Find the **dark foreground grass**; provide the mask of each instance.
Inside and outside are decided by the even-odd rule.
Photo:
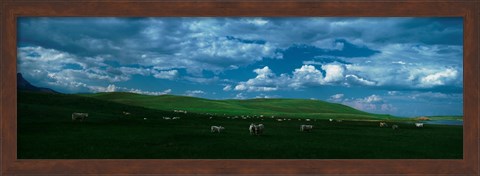
[[[379,128],[377,122],[345,121],[339,122],[330,122],[326,120],[307,121],[295,119],[279,122],[272,118],[228,119],[224,117],[215,117],[211,120],[208,116],[167,112],[80,97],[69,95],[51,95],[32,93],[20,93],[18,109],[18,158],[23,159],[141,159],[153,158],[160,159],[188,158],[193,159],[207,158],[212,159],[359,159],[405,158],[418,159],[423,158],[462,159],[462,126],[427,125],[423,128],[416,128],[411,124],[398,122],[400,129],[395,131],[390,128]],[[263,123],[266,127],[264,136],[251,136],[247,128],[251,122]],[[90,116],[86,122],[72,122],[70,116],[72,112],[88,112]],[[316,128],[311,132],[299,132],[300,124],[313,124]],[[224,133],[210,133],[210,125],[221,125],[226,128]],[[180,116],[181,120],[162,120],[163,116]],[[122,115],[122,110],[133,113],[128,116]]]

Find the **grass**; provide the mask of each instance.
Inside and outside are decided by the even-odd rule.
[[[148,108],[168,111],[179,110],[186,110],[192,112],[204,114],[206,113],[229,116],[242,115],[251,115],[278,116],[296,118],[320,118],[327,119],[336,116],[339,118],[346,118],[350,119],[354,118],[363,119],[381,119],[383,120],[392,118],[392,116],[367,113],[341,104],[331,103],[318,100],[294,99],[260,99],[238,100],[212,100],[193,97],[168,95],[152,96],[121,92],[115,92],[111,93],[83,94],[82,96],[121,103],[131,105],[140,106]]]
[[[431,120],[463,120],[463,116],[428,116],[427,118]]]
[[[190,113],[186,114],[160,110],[161,108],[142,107],[143,104],[132,105],[131,103],[125,104],[97,97],[73,95],[60,95],[26,92],[18,92],[18,158],[23,159],[150,159],[179,159],[183,158],[196,159],[298,159],[376,159],[387,158],[391,159],[404,158],[419,159],[424,158],[462,159],[463,126],[426,125],[422,128],[416,128],[408,122],[390,120],[389,124],[398,124],[401,128],[395,131],[390,128],[379,128],[378,122],[346,120],[342,122],[330,122],[324,118],[336,115],[344,118],[363,119],[359,116],[372,117],[367,113],[352,114],[336,112],[318,113],[325,116],[310,122],[297,118],[280,122],[271,118],[229,119],[221,115],[209,120],[210,115],[199,113]],[[235,100],[220,101],[200,99],[202,101],[212,101],[223,107],[231,106],[251,109],[254,104],[265,103],[264,100],[239,101]],[[248,127],[251,122],[262,123],[267,127],[263,136],[251,136],[248,131]],[[71,122],[71,112],[89,112],[89,119],[84,122]],[[226,129],[223,134],[209,132],[211,125],[223,125]],[[299,132],[300,124],[313,124],[316,128],[311,132]],[[274,105],[264,104],[263,108],[287,106],[288,101],[280,99]],[[180,120],[162,120],[163,116],[180,116]],[[159,106],[166,107],[168,103],[151,101]],[[124,116],[121,111],[128,111],[132,115]],[[140,98],[151,99],[136,94]],[[177,97],[161,97],[173,99]],[[212,104],[204,104],[212,108]],[[199,104],[193,105],[200,109]],[[309,117],[301,114],[302,118]],[[123,101],[130,101],[126,97]]]

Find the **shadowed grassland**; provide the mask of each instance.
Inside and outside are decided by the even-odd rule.
[[[397,124],[401,127],[395,131],[390,128],[380,128],[376,121],[352,121],[347,119],[380,119],[381,117],[343,106],[338,106],[324,102],[314,106],[307,106],[298,111],[288,103],[289,99],[281,99],[271,104],[261,99],[245,103],[237,100],[220,101],[199,99],[204,102],[188,102],[189,97],[181,97],[187,99],[179,102],[178,97],[160,96],[160,98],[173,99],[169,102],[164,100],[152,100],[150,96],[136,95],[131,99],[127,97],[111,99],[88,96],[18,92],[18,159],[79,159],[83,158],[98,159],[130,159],[153,158],[164,159],[183,158],[198,159],[202,158],[221,159],[249,159],[253,158],[264,159],[270,158],[279,159],[356,159],[407,158],[418,159],[423,158],[462,159],[462,126],[427,125],[423,128],[416,128],[408,122],[390,120],[388,125]],[[281,112],[287,114],[300,114],[298,118],[312,118],[311,122],[283,115],[292,120],[277,121],[277,117],[238,119],[225,118],[222,113],[228,113],[228,106],[238,110],[231,114],[250,112],[252,114]],[[264,124],[266,128],[263,136],[251,136],[248,131],[248,125],[253,122]],[[89,118],[84,122],[71,122],[71,112],[89,112]],[[198,113],[177,113],[159,110],[168,108],[193,110],[197,109]],[[311,124],[315,126],[313,132],[299,132],[300,124]],[[223,133],[210,133],[210,125],[220,125],[226,128]],[[337,115],[345,119],[341,122],[331,122],[325,119]],[[164,116],[179,116],[180,120],[163,120]],[[203,114],[210,110],[216,110],[217,116]],[[316,110],[315,106],[326,109],[334,108],[327,112]],[[122,115],[123,111],[131,112],[131,115]],[[315,113],[320,117],[314,121]],[[204,105],[208,110],[202,109]],[[257,109],[254,113],[251,109]]]

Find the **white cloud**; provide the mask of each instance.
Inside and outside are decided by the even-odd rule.
[[[119,87],[113,84],[108,85],[107,87],[97,86],[93,86],[84,84],[83,86],[96,93],[101,92],[127,92],[140,94],[149,95],[155,95],[155,96],[167,94],[171,92],[172,91],[171,89],[167,89],[163,91],[146,91],[138,89],[129,88],[123,87]]]
[[[50,87],[54,89],[66,89],[72,92],[75,92],[89,90],[93,91],[103,89],[99,87],[90,89],[85,89],[90,85],[105,83],[112,83],[126,81],[130,80],[133,75],[149,75],[152,71],[147,68],[139,68],[120,66],[122,67],[112,67],[104,63],[105,58],[109,56],[87,57],[82,57],[65,52],[53,49],[48,49],[41,47],[20,47],[18,50],[19,71],[29,80],[34,84],[41,87]]]
[[[374,46],[382,52],[367,58],[347,58],[347,62],[353,63],[345,65],[346,69],[348,82],[355,84],[391,88],[393,87],[413,89],[433,89],[438,86],[447,86],[461,88],[463,80],[462,63],[463,54],[462,46],[438,45],[429,45],[413,43],[404,43],[400,44],[392,44],[380,45]],[[367,60],[374,60],[374,62],[363,62]]]
[[[247,90],[248,91],[273,91],[278,90],[277,84],[278,84],[276,76],[268,66],[259,69],[255,69],[254,72],[258,74],[257,75],[256,77],[245,82],[241,82],[237,85],[235,86],[234,90],[241,91]]]
[[[299,88],[303,87],[307,84],[314,85],[319,85],[323,83],[323,74],[313,66],[311,65],[303,65],[302,67],[294,70],[292,78],[287,81],[288,86],[295,88]]]
[[[206,94],[204,91],[200,90],[187,90],[185,93],[185,95],[190,96],[196,96],[204,94]]]
[[[163,91],[158,92],[154,91],[145,91],[138,89],[130,89],[128,92],[140,94],[150,95],[154,95],[158,96],[159,95],[163,95],[171,93],[172,90],[171,89],[167,89]]]
[[[252,24],[260,26],[262,26],[268,23],[270,21],[265,20],[261,18],[256,18],[252,19],[246,19],[246,22]]]
[[[322,69],[325,70],[326,74],[324,81],[329,83],[334,82],[342,81],[344,78],[344,69],[341,65],[333,64],[325,64],[327,65],[322,65]]]
[[[228,91],[232,90],[232,86],[230,85],[226,85],[223,89],[224,91]]]
[[[458,74],[457,70],[455,70],[451,68],[447,68],[446,70],[441,71],[431,74],[428,75],[422,78],[421,77],[421,82],[420,86],[425,87],[431,87],[440,85],[444,85],[449,81],[454,80],[457,78]]]
[[[166,79],[171,80],[177,78],[179,74],[177,70],[170,70],[166,71],[156,71],[153,76],[156,78],[162,79]]]
[[[405,65],[406,63],[402,61],[394,61],[391,63],[396,64]]]
[[[240,83],[239,85],[235,86],[234,90],[241,91],[248,89],[247,88],[245,85],[245,84]]]
[[[344,94],[336,94],[331,96],[328,100],[334,102],[343,104],[361,110],[369,112],[378,113],[387,113],[396,112],[397,108],[391,104],[387,102],[381,97],[377,95],[374,94],[366,97],[360,98],[346,98],[345,99]]]
[[[246,99],[245,95],[243,93],[239,93],[233,98],[236,99]]]
[[[350,74],[345,76],[346,80],[346,84],[349,85],[361,85],[372,86],[376,85],[376,83],[372,81],[367,80],[363,78],[356,76],[358,75],[352,75]]]
[[[388,93],[387,91],[388,95],[393,95],[391,96],[396,95],[400,94],[399,93],[398,91],[388,91]]]
[[[331,96],[330,96],[329,100],[335,102],[341,102],[343,100],[344,94],[336,94]]]
[[[382,100],[383,99],[379,96],[374,94],[374,95],[369,96],[364,98],[364,102],[369,103],[381,102]]]
[[[112,84],[110,85],[106,88],[105,92],[115,92],[116,90],[116,86]]]

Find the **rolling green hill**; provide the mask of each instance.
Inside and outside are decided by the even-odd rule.
[[[341,104],[330,103],[317,100],[295,99],[260,99],[238,100],[212,100],[193,97],[169,95],[153,96],[121,92],[110,93],[81,94],[81,96],[89,97],[131,105],[140,106],[153,109],[169,111],[178,110],[185,110],[189,112],[202,113],[207,113],[219,116],[240,115],[263,115],[266,117],[276,116],[302,118],[312,118],[323,119],[330,118],[355,119],[383,119],[390,118],[393,116],[367,113]]]

